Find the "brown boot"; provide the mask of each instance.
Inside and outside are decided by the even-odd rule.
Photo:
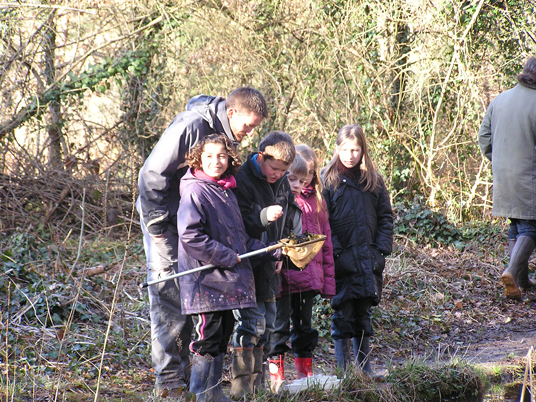
[[[252,377],[253,385],[253,391],[255,392],[258,390],[265,390],[265,371],[264,352],[263,347],[255,347],[253,351],[253,373]]]
[[[505,293],[506,297],[516,300],[521,300],[521,294],[519,278],[521,273],[523,273],[523,278],[521,281],[525,285],[529,282],[528,275],[528,261],[536,244],[533,239],[527,236],[519,236],[515,242],[515,244],[511,252],[511,256],[509,266],[501,275],[501,280],[505,287]],[[525,280],[525,276],[526,274],[526,283]],[[526,268],[526,273],[524,274]]]
[[[252,394],[253,390],[253,384],[252,380],[253,370],[253,348],[234,348],[232,364],[232,377],[230,395],[235,400],[243,399],[247,394]]]

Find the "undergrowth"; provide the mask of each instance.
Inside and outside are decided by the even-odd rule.
[[[440,212],[434,210],[423,204],[416,202],[410,204],[401,202],[394,205],[393,209],[395,217],[394,226],[395,235],[402,236],[416,244],[425,245],[432,247],[441,247],[452,246],[461,251],[469,244],[476,242],[492,242],[501,241],[504,237],[504,231],[499,225],[488,222],[474,221],[458,225],[448,220],[446,216]]]
[[[0,321],[0,394],[8,400],[31,401],[46,397],[52,400],[160,400],[152,395],[154,378],[150,366],[150,323],[148,315],[148,296],[136,286],[145,280],[144,258],[140,235],[133,236],[133,241],[103,237],[76,239],[75,233],[62,240],[41,228],[34,231],[20,231],[2,236],[0,246],[2,269],[0,273],[0,303],[2,307]],[[434,401],[449,394],[454,401],[481,395],[491,374],[484,375],[468,363],[451,359],[446,363],[411,359],[415,353],[425,356],[439,344],[454,341],[464,348],[464,323],[472,321],[486,322],[490,319],[478,307],[478,303],[497,303],[502,297],[492,286],[504,260],[504,235],[501,227],[482,223],[455,227],[436,214],[414,205],[409,213],[397,208],[397,236],[393,255],[387,260],[383,299],[373,314],[373,354],[393,361],[383,382],[376,382],[357,373],[347,376],[338,391],[314,389],[294,395],[258,394],[255,401],[411,401]],[[335,359],[329,346],[332,309],[327,300],[318,297],[314,309],[314,324],[325,341],[319,345],[328,356],[327,366],[322,371],[334,373]],[[86,276],[87,269],[102,265],[107,269],[99,275]],[[493,254],[482,252],[482,244],[498,245]],[[512,377],[518,378],[523,374],[518,370]],[[499,265],[491,270],[488,262]],[[467,269],[459,270],[466,263]]]

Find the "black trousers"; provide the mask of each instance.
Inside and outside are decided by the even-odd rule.
[[[372,313],[372,298],[361,298],[363,299],[350,300],[343,303],[336,309],[334,311],[332,319],[331,334],[334,340],[350,339],[355,337],[359,338],[363,336],[373,336],[372,321],[371,322]]]
[[[316,292],[309,291],[307,292],[295,293],[282,295],[276,300],[277,309],[275,330],[271,337],[271,349],[269,355],[272,356],[283,354],[291,350],[295,357],[307,358],[311,356],[318,343],[318,331],[312,327],[312,311]],[[287,342],[290,338],[291,344],[291,348],[288,347]]]
[[[233,330],[235,321],[232,310],[221,311],[202,313],[192,316],[194,327],[194,339],[191,344],[190,349],[193,353],[204,355],[209,354],[215,357],[222,353],[226,353],[228,344]]]

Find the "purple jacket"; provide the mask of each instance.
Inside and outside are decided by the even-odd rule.
[[[323,234],[327,236],[326,240],[322,248],[312,261],[302,270],[288,269],[283,269],[281,273],[282,283],[281,294],[295,293],[307,291],[316,291],[326,298],[330,298],[336,294],[336,290],[334,269],[333,250],[331,239],[331,233],[327,209],[323,201],[324,207],[322,212],[317,215],[318,205],[318,200],[314,192],[307,197],[300,195],[295,199],[302,211],[302,232],[306,231],[316,234]]]
[[[177,216],[177,225],[179,237],[178,270],[182,272],[208,264],[219,266],[183,276],[179,278],[183,314],[189,314],[256,307],[254,277],[249,260],[245,259],[236,265],[236,255],[266,247],[263,243],[247,236],[236,198],[232,190],[225,190],[213,181],[194,177],[190,169],[180,183],[181,200]]]

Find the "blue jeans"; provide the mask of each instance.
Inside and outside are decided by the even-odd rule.
[[[270,337],[275,328],[276,310],[276,305],[275,301],[257,301],[257,307],[238,310],[233,310],[233,312],[238,324],[235,332],[233,336],[233,347],[251,348],[252,347],[264,347],[264,356],[268,355],[270,343]]]
[[[193,326],[191,317],[182,314],[179,284],[179,278],[149,286],[148,290],[150,307],[151,331],[151,343],[152,365],[156,374],[156,383],[158,387],[171,389],[185,386],[189,378],[189,347]],[[149,234],[143,222],[141,222],[142,231],[144,236],[144,247],[147,259],[147,281],[158,279],[170,276],[177,272],[178,234],[168,230],[163,237],[156,237]]]
[[[510,222],[510,227],[508,231],[508,240],[516,240],[518,236],[527,236],[531,238],[536,242],[536,220],[526,220],[510,218],[511,224]]]
[[[344,302],[336,309],[334,311],[332,318],[331,335],[334,340],[350,339],[355,337],[360,338],[363,336],[373,336],[372,321],[371,322],[372,313],[372,308],[373,302],[372,298],[363,298],[361,299],[351,300]]]

